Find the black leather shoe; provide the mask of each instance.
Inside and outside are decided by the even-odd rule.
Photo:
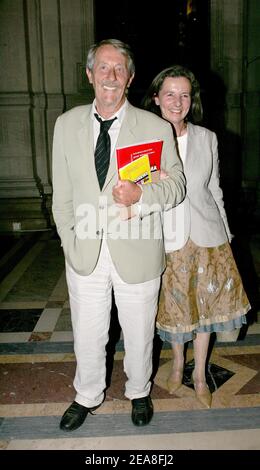
[[[153,405],[150,396],[146,396],[146,397],[135,399],[132,400],[132,421],[134,425],[139,426],[143,426],[149,424],[152,418],[153,414]]]
[[[65,412],[62,417],[60,424],[60,428],[64,431],[71,431],[75,430],[81,426],[85,420],[87,416],[88,413],[93,414],[92,412],[97,409],[100,405],[96,406],[97,407],[88,408],[82,405],[81,405],[74,401]]]

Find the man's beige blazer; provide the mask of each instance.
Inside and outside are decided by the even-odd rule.
[[[88,275],[94,270],[99,256],[102,239],[106,238],[113,262],[121,278],[127,283],[140,283],[159,277],[165,266],[165,254],[162,235],[161,216],[165,204],[174,206],[182,201],[185,195],[185,180],[180,159],[177,154],[171,127],[168,123],[152,113],[134,107],[128,103],[125,116],[120,131],[116,146],[120,147],[154,139],[163,139],[163,145],[161,166],[170,177],[157,183],[142,185],[143,192],[139,215],[127,221],[121,220],[119,207],[114,204],[112,196],[112,188],[118,181],[118,176],[115,153],[112,157],[106,180],[101,192],[95,171],[93,140],[93,122],[91,116],[91,105],[79,106],[65,113],[58,118],[55,125],[53,147],[53,215],[62,244],[66,260],[76,272],[82,275]]]

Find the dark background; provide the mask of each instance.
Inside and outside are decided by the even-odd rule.
[[[97,0],[94,2],[96,19],[96,26],[95,37],[96,41],[111,38],[119,39],[129,44],[134,53],[136,68],[136,76],[130,88],[129,98],[132,103],[138,105],[154,76],[164,68],[177,63],[188,66],[193,71],[200,82],[203,96],[205,92],[210,65],[210,29],[209,0],[163,0],[155,6],[151,1],[133,0],[115,0],[111,2]]]

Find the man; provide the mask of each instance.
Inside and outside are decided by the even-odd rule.
[[[153,415],[153,407],[150,395],[152,364],[152,350],[157,302],[161,274],[165,266],[160,214],[166,204],[171,207],[181,202],[185,194],[185,186],[181,163],[177,155],[170,125],[151,113],[133,107],[126,98],[127,90],[133,80],[135,70],[131,51],[128,46],[119,40],[103,40],[90,48],[87,60],[87,76],[95,91],[95,99],[92,105],[80,106],[68,111],[58,118],[55,127],[53,147],[53,214],[64,251],[77,365],[74,383],[76,394],[75,400],[65,412],[60,423],[61,430],[72,431],[82,425],[88,413],[96,409],[103,402],[106,383],[105,350],[110,322],[111,292],[113,287],[119,320],[123,332],[125,353],[124,369],[128,379],[125,388],[125,395],[132,401],[132,421],[136,426],[148,425]],[[159,138],[163,140],[162,165],[169,177],[162,181],[141,186],[130,181],[118,181],[115,148]],[[104,124],[109,142],[106,147],[109,151],[110,162],[106,170],[104,147],[99,140]],[[122,207],[128,207],[134,203],[137,207],[137,215],[124,221],[121,213]]]

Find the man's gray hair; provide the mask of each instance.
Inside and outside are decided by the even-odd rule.
[[[134,58],[133,53],[129,45],[119,40],[115,39],[106,39],[92,45],[89,50],[88,52],[87,59],[86,68],[92,71],[94,65],[96,53],[98,49],[102,46],[106,45],[110,45],[119,50],[127,59],[127,64],[129,75],[131,76],[134,74],[135,70]]]

